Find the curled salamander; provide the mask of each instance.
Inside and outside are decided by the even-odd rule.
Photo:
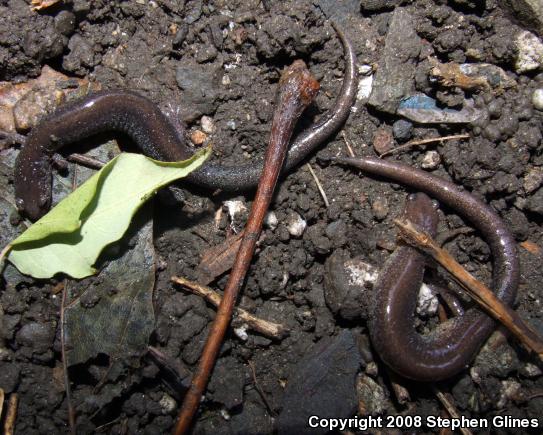
[[[427,335],[421,335],[415,330],[414,301],[422,279],[423,262],[413,249],[402,246],[385,265],[380,274],[380,278],[376,286],[378,301],[369,324],[372,342],[383,360],[397,372],[406,377],[423,381],[438,381],[454,375],[466,367],[495,327],[495,322],[486,314],[474,307],[467,310],[461,315],[448,320]],[[335,158],[336,162],[353,166],[369,174],[391,180],[427,194],[444,204],[469,221],[480,231],[490,248],[493,258],[493,288],[498,297],[505,303],[510,305],[514,302],[519,281],[519,261],[515,240],[505,224],[492,208],[458,186],[436,176],[403,164],[367,157],[363,158]],[[408,218],[430,233],[435,231],[435,208],[429,198],[418,195],[410,200],[407,210]]]
[[[47,212],[51,205],[52,155],[62,147],[102,132],[117,131],[126,134],[147,156],[166,161],[177,161],[187,159],[193,152],[186,144],[182,132],[148,99],[135,93],[123,90],[111,90],[92,94],[82,99],[66,104],[40,122],[30,133],[16,161],[14,178],[16,203],[19,210],[34,221]],[[352,46],[343,32],[333,25],[343,45],[345,60],[345,72],[342,88],[332,108],[314,125],[299,134],[290,146],[283,169],[283,173],[290,170],[307,156],[346,121],[356,97],[357,85],[356,57]],[[207,188],[228,191],[241,191],[256,187],[263,167],[262,159],[245,165],[229,166],[208,162],[187,177],[191,183]]]

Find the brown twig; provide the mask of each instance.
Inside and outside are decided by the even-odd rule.
[[[396,154],[396,153],[415,146],[422,145],[435,142],[442,142],[447,140],[464,139],[471,137],[469,134],[460,134],[456,135],[445,136],[436,138],[431,138],[419,140],[414,140],[410,141],[403,145],[392,149],[385,152],[379,155],[380,159],[388,155]]]
[[[458,411],[451,400],[447,396],[447,395],[441,392],[438,388],[434,387],[433,388],[434,393],[443,406],[452,418],[456,419],[460,419],[461,417]],[[472,435],[472,432],[468,429],[460,427],[458,428],[463,435]]]
[[[306,166],[307,166],[313,178],[322,197],[325,204],[326,208],[329,208],[330,205],[326,194],[322,186],[313,169],[309,163],[308,162]]]
[[[435,241],[427,234],[420,231],[413,223],[408,220],[403,220],[397,219],[393,222],[399,227],[402,236],[407,242],[429,254],[447,270],[448,270],[459,284],[466,289],[470,296],[484,308],[492,316],[503,324],[529,349],[533,351],[543,360],[543,341],[536,332],[531,329],[514,310],[503,304],[495,294],[463,268],[448,252],[439,247]]]
[[[68,288],[65,281],[62,291],[61,307],[60,312],[60,324],[61,332],[60,336],[61,342],[61,354],[63,370],[63,374],[66,394],[70,432],[72,435],[76,434],[76,412],[72,402],[71,389],[68,371],[68,367],[65,349],[65,310]]]
[[[311,77],[303,61],[296,61],[283,72],[280,81],[280,88],[278,104],[273,118],[269,143],[266,153],[263,170],[256,194],[246,226],[244,235],[234,264],[224,291],[224,295],[217,312],[190,387],[183,402],[174,434],[180,435],[186,433],[196,412],[229,325],[236,299],[250,265],[257,241],[261,232],[263,221],[270,204],[280,171],[282,167],[291,135],[297,120],[305,108],[311,103],[319,88],[318,82]]]
[[[2,415],[3,409],[3,407],[5,395],[4,391],[1,387],[0,390],[0,420]]]
[[[16,393],[12,393],[10,396],[7,407],[5,420],[4,425],[4,435],[13,435],[14,431],[17,414],[18,401],[18,397]]]
[[[252,329],[270,338],[280,340],[289,335],[289,332],[283,325],[267,321],[259,318],[251,314],[242,308],[236,307],[235,310],[235,315]],[[215,306],[219,306],[222,298],[220,294],[208,287],[186,279],[182,277],[172,277],[171,280],[175,283],[183,286],[195,294],[202,297]]]
[[[81,165],[93,169],[101,169],[106,164],[96,159],[82,154],[76,153],[71,153],[67,158],[67,160]]]
[[[341,134],[347,148],[349,155],[354,158],[356,156],[353,150],[350,139],[349,139],[344,131],[342,131]]]

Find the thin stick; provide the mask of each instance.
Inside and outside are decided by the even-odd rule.
[[[393,222],[399,227],[402,236],[407,242],[429,254],[447,270],[450,272],[457,282],[465,288],[473,299],[477,302],[493,317],[498,320],[503,324],[529,349],[533,351],[543,360],[543,339],[525,323],[519,315],[513,310],[501,302],[492,291],[474,277],[468,272],[446,251],[439,247],[437,243],[427,234],[418,230],[414,224],[406,219],[397,219]]]
[[[433,138],[418,140],[412,140],[401,146],[394,148],[383,153],[378,157],[382,158],[386,156],[394,154],[401,151],[415,146],[428,144],[429,143],[447,141],[445,140],[464,139],[471,137],[469,134],[457,134],[459,135],[442,136],[444,137]]]
[[[12,246],[11,244],[7,244],[0,252],[0,264],[2,264],[2,263],[9,252],[11,250]]]
[[[435,387],[433,387],[434,393],[443,406],[452,418],[456,419],[460,419],[461,417],[459,413],[456,408],[452,402],[445,394]],[[460,427],[459,430],[464,435],[472,435],[471,431],[465,428]]]
[[[65,310],[68,288],[66,280],[62,291],[62,295],[60,315],[60,322],[61,332],[60,336],[61,342],[61,354],[63,370],[63,375],[65,387],[68,412],[68,418],[71,435],[76,435],[76,415],[75,408],[73,407],[70,382],[68,372],[68,367],[65,349]]]
[[[224,291],[224,295],[217,312],[190,387],[184,399],[175,431],[176,435],[184,434],[189,430],[192,419],[197,410],[230,322],[237,296],[249,268],[262,227],[263,221],[270,204],[280,171],[282,167],[291,135],[297,120],[305,108],[311,103],[319,88],[318,82],[311,77],[303,61],[296,61],[283,72],[280,81],[280,88],[278,104],[273,118],[269,143],[266,153],[263,170],[256,194],[246,226],[244,235],[234,264]]]
[[[270,414],[274,417],[276,416],[276,415],[268,401],[264,392],[261,388],[257,380],[255,367],[253,362],[251,361],[247,361],[251,371],[253,380],[255,387],[255,388],[261,397]]]
[[[3,389],[1,387],[0,389],[0,417],[1,419],[3,408],[5,394]]]
[[[101,169],[106,164],[96,159],[82,154],[76,153],[71,153],[67,158],[67,160],[93,169]]]
[[[268,337],[279,340],[289,335],[289,332],[283,325],[267,321],[259,318],[251,314],[242,308],[236,307],[234,312],[236,316],[254,330]],[[174,276],[170,279],[177,284],[182,285],[193,293],[204,298],[205,299],[216,307],[220,305],[222,299],[220,294],[208,287],[186,279],[186,278]]]
[[[326,194],[322,186],[313,169],[309,163],[308,162],[306,166],[307,166],[313,178],[322,197],[326,207],[327,209],[329,206],[329,202]]]
[[[4,425],[4,435],[13,435],[14,431],[17,414],[18,401],[18,397],[16,393],[11,393],[8,403]]]
[[[349,154],[350,154],[350,156],[354,158],[356,156],[351,145],[351,141],[350,140],[347,136],[344,130],[343,132],[342,130],[341,134],[343,138]]]

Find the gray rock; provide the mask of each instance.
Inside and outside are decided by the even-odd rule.
[[[68,44],[70,51],[70,53],[64,57],[63,64],[63,68],[71,72],[82,72],[84,67],[91,67],[94,63],[94,51],[91,45],[83,38],[78,34],[73,35]]]
[[[413,128],[413,124],[406,120],[401,119],[394,122],[392,127],[393,131],[393,135],[397,140],[401,141],[405,141],[411,138]]]
[[[346,320],[356,320],[367,317],[367,312],[368,292],[373,282],[377,277],[376,271],[367,264],[357,259],[350,259],[346,251],[340,250],[336,250],[327,260],[325,264],[325,283],[324,294],[326,303],[334,315],[338,316]]]
[[[383,112],[395,113],[399,105],[400,100],[414,91],[414,80],[416,65],[416,61],[422,42],[415,30],[415,24],[411,15],[404,8],[397,8],[393,14],[385,42],[385,48],[376,73],[373,87],[368,104]]]
[[[192,63],[178,65],[176,73],[176,80],[178,85],[182,90],[182,101],[184,101],[183,107],[193,109],[189,111],[181,113],[183,120],[188,122],[200,117],[204,114],[212,114],[216,108],[218,103],[219,90],[220,70],[210,65],[200,65]]]
[[[329,431],[325,428],[310,428],[307,423],[310,416],[316,415],[322,418],[348,418],[354,414],[357,407],[356,384],[356,375],[362,361],[353,336],[350,331],[344,330],[338,336],[319,342],[308,355],[299,362],[289,376],[283,399],[282,410],[277,421],[278,434],[324,434]]]
[[[76,16],[71,12],[66,10],[62,10],[55,16],[54,21],[56,30],[62,34],[68,36],[72,34],[74,30],[76,21]]]
[[[500,0],[500,3],[511,10],[526,26],[537,32],[543,37],[543,2],[540,0]]]

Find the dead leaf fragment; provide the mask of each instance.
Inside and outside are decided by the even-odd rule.
[[[152,238],[152,223],[150,208],[146,208],[143,215],[138,216],[136,220],[137,224],[131,226],[130,232],[136,244],[131,249],[121,248],[124,252],[108,264],[102,271],[92,287],[88,278],[89,287],[65,308],[67,362],[69,366],[84,362],[99,354],[107,354],[113,359],[121,359],[139,356],[147,351],[148,339],[154,328],[155,319],[152,301],[152,295],[155,279],[155,255]]]
[[[534,255],[539,255],[541,252],[541,248],[535,243],[528,240],[525,241],[520,243],[520,246],[529,252]]]
[[[228,238],[222,243],[207,249],[203,252],[201,261],[196,269],[197,281],[203,285],[207,285],[213,281],[213,280],[227,271],[232,267],[240,245],[244,233],[242,230],[241,232]]]
[[[32,0],[31,3],[31,10],[36,11],[48,8],[60,2],[62,0]]]

